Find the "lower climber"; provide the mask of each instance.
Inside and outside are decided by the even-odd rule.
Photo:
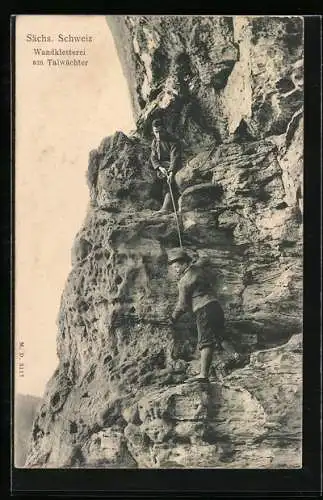
[[[237,352],[229,340],[224,339],[225,322],[223,309],[214,294],[213,287],[210,278],[210,272],[199,261],[193,262],[189,255],[183,249],[177,248],[169,251],[168,258],[168,262],[171,266],[176,276],[179,280],[178,285],[178,299],[172,315],[172,321],[176,322],[183,313],[191,311],[195,317],[198,334],[198,345],[201,353],[200,362],[200,373],[186,381],[195,381],[208,382],[210,369],[212,362],[215,347],[219,345],[230,354],[231,359],[229,363],[232,367],[237,367],[244,361],[244,357]]]

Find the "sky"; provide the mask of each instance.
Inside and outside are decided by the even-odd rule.
[[[31,16],[18,16],[16,30],[16,88],[15,190],[16,196],[15,219],[15,366],[15,392],[42,396],[47,382],[57,366],[56,348],[57,318],[61,294],[71,266],[71,250],[75,236],[82,224],[89,199],[86,177],[89,151],[98,147],[102,139],[120,129],[126,133],[135,128],[129,93],[110,31],[104,16]],[[50,66],[45,56],[42,65],[34,65],[32,61],[42,59],[35,56],[34,48],[43,49],[86,50],[86,55],[74,58],[88,60],[85,66]],[[76,36],[85,34],[93,38],[93,42],[59,42],[59,34]],[[52,42],[44,42],[42,35],[51,37]],[[33,41],[35,35],[41,41]]]

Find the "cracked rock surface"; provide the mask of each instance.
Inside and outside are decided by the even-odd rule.
[[[48,384],[34,424],[26,467],[179,468],[193,467],[252,468],[293,468],[301,466],[302,308],[302,114],[303,28],[301,18],[214,17],[204,16],[114,16],[108,20],[129,82],[138,129],[128,136],[121,132],[103,139],[97,150],[90,152],[88,175],[90,202],[85,220],[72,247],[72,269],[63,291],[57,325],[58,366]],[[183,168],[175,176],[180,189],[180,221],[184,245],[192,255],[201,257],[217,278],[213,287],[225,311],[228,338],[249,357],[249,364],[226,374],[222,380],[218,373],[218,363],[226,360],[223,351],[215,354],[210,385],[183,383],[198,367],[196,328],[188,313],[174,327],[169,320],[177,293],[176,282],[167,266],[167,250],[179,244],[174,214],[156,215],[161,202],[160,185],[149,163],[151,120],[163,116],[170,131],[177,134],[184,146]]]

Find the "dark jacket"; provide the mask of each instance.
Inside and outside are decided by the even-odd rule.
[[[160,166],[166,167],[168,173],[173,172],[174,175],[181,167],[181,147],[179,141],[173,136],[167,132],[164,132],[160,138],[159,145],[158,149],[158,143],[156,138],[153,139],[151,146],[151,162],[154,169],[157,170]]]
[[[213,288],[214,284],[213,282],[214,276],[202,263],[200,260],[188,266],[188,267],[184,272],[178,284],[178,300],[175,307],[173,315],[174,320],[178,319],[183,314],[187,311],[196,312],[196,311],[210,302],[217,301]]]

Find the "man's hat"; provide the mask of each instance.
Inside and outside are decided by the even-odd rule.
[[[168,251],[168,263],[171,264],[177,261],[182,260],[189,261],[191,260],[187,253],[181,248],[175,248]]]

